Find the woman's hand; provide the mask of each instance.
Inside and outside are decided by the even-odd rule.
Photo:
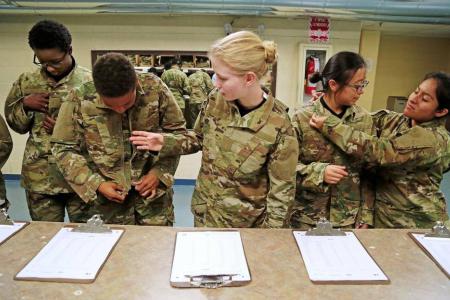
[[[325,168],[324,177],[324,181],[328,184],[337,184],[344,177],[348,176],[348,174],[345,166],[337,165],[329,165]]]
[[[133,131],[130,140],[133,144],[133,145],[137,146],[137,150],[141,150],[159,151],[161,150],[164,143],[164,137],[162,134],[143,131]]]
[[[319,130],[322,130],[323,126],[324,123],[327,117],[328,116],[319,116],[315,114],[314,113],[309,122],[310,126]]]

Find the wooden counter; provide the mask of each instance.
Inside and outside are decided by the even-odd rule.
[[[183,289],[171,287],[169,282],[174,245],[175,233],[184,228],[124,226],[126,231],[101,271],[96,281],[91,284],[78,284],[14,281],[13,277],[53,236],[65,224],[61,223],[34,222],[0,246],[0,299],[158,299],[340,299],[428,299],[433,300],[450,299],[450,281],[444,274],[407,235],[408,230],[356,230],[356,235],[391,280],[389,285],[319,285],[311,283],[308,277],[291,230],[242,229],[241,234],[253,282],[245,286],[220,288],[213,290],[193,288]]]

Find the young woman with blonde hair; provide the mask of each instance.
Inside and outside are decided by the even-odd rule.
[[[192,200],[192,210],[196,226],[221,227],[281,227],[286,225],[287,211],[294,198],[295,188],[295,166],[298,155],[298,146],[294,131],[287,113],[287,108],[283,103],[269,95],[261,87],[259,81],[267,71],[270,64],[275,62],[277,55],[276,46],[273,42],[263,41],[255,34],[247,31],[239,31],[215,42],[210,49],[209,56],[217,78],[215,83],[216,89],[212,91],[202,108],[193,130],[183,135],[163,134],[144,132],[133,132],[132,142],[140,149],[158,151],[160,156],[192,153],[202,150],[202,162]]]

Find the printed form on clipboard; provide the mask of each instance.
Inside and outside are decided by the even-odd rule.
[[[385,284],[390,282],[388,278],[366,250],[353,232],[346,232],[338,230],[332,228],[331,223],[325,220],[318,221],[318,227],[308,231],[292,231],[298,246],[309,276],[310,280],[315,283],[333,283],[358,284],[362,283],[369,284]]]
[[[446,227],[442,221],[437,221],[435,226],[432,228],[431,233],[409,232],[408,234],[416,243],[433,261],[444,273],[450,280],[450,230]]]
[[[102,225],[102,221],[98,218],[91,223],[98,222],[92,226],[88,224],[92,219],[89,220],[86,226],[81,225],[77,227],[67,226],[60,229],[57,233],[25,267],[15,276],[14,280],[65,282],[86,283],[90,283],[94,282],[101,269],[107,260],[110,254],[124,232],[124,229],[112,229]]]
[[[239,231],[194,231],[192,232],[178,232],[176,238],[172,269],[170,281],[172,286],[177,287],[198,287],[215,288],[225,286],[236,286],[243,285],[250,282],[251,278],[247,263],[241,238]]]

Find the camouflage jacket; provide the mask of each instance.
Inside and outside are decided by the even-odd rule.
[[[169,69],[164,72],[161,77],[162,81],[168,86],[178,104],[181,109],[185,109],[185,101],[182,95],[190,95],[191,91],[191,88],[189,84],[189,79],[185,73],[177,69]]]
[[[77,87],[91,79],[91,72],[87,69],[76,65],[72,71],[64,78],[57,82],[47,75],[43,69],[38,69],[33,72],[22,74],[14,84],[7,97],[5,105],[5,117],[10,127],[15,131],[21,134],[29,133],[29,135],[24,152],[22,170],[22,186],[26,189],[32,192],[46,194],[56,194],[73,192],[64,179],[56,166],[55,160],[51,153],[50,136],[43,127],[43,120],[46,118],[44,113],[31,111],[25,112],[22,101],[25,96],[34,93],[50,93],[48,108],[50,116],[55,119],[57,118],[61,104],[64,102],[67,95],[70,90]]]
[[[327,218],[335,226],[353,226],[360,216],[363,221],[372,225],[373,221],[373,191],[361,189],[361,172],[364,165],[359,161],[344,153],[331,143],[318,131],[309,125],[310,118],[314,113],[325,116],[333,115],[325,108],[319,100],[312,104],[307,105],[294,114],[293,121],[294,127],[297,133],[300,149],[297,167],[297,184],[294,211],[298,211],[293,215],[300,219],[296,222],[315,225],[321,216]],[[372,121],[369,113],[359,106],[355,105],[348,108],[340,120],[347,125],[370,134],[372,130]],[[325,169],[330,164],[345,166],[348,175],[335,185],[329,185],[323,181]]]
[[[202,150],[202,162],[192,201],[192,211],[202,225],[210,227],[281,227],[286,224],[288,208],[293,202],[295,191],[295,164],[298,154],[298,144],[285,105],[268,95],[266,102],[260,107],[241,117],[235,102],[225,101],[217,90],[212,90],[208,100],[203,103],[201,111],[193,130],[184,136],[165,135],[165,143],[159,155],[171,155],[175,153],[187,154]]]
[[[7,126],[2,116],[0,114],[0,207],[2,203],[6,198],[6,191],[4,179],[1,170],[9,157],[13,146],[13,142]]]
[[[73,92],[73,98],[63,104],[60,113],[61,117],[57,122],[52,140],[53,144],[52,151],[57,159],[58,165],[70,185],[85,202],[96,200],[98,186],[105,181],[113,181],[122,186],[127,193],[131,188],[131,183],[138,180],[150,171],[155,172],[161,183],[157,193],[164,193],[166,188],[171,188],[173,184],[173,178],[178,162],[178,157],[172,157],[159,160],[148,151],[139,151],[130,143],[129,138],[132,130],[139,130],[157,132],[185,132],[185,122],[181,112],[169,90],[157,76],[152,74],[142,74],[138,76],[140,84],[137,89],[135,102],[132,108],[122,114],[118,114],[103,104],[95,90],[93,82],[88,82]]]
[[[375,215],[375,227],[400,228],[429,228],[433,226],[435,221],[448,219],[444,195],[439,189],[443,174],[450,169],[450,138],[444,126],[445,118],[432,120],[415,126],[411,126],[411,120],[403,115],[398,113],[383,110],[373,114],[374,123],[377,130],[377,136],[369,135],[345,124],[341,123],[339,119],[332,117],[326,119],[322,132],[329,139],[345,152],[372,165],[379,167],[377,171]]]
[[[205,71],[199,70],[189,76],[189,81],[191,88],[190,99],[190,103],[201,103],[207,99],[209,94],[214,88],[213,82],[210,77]]]

